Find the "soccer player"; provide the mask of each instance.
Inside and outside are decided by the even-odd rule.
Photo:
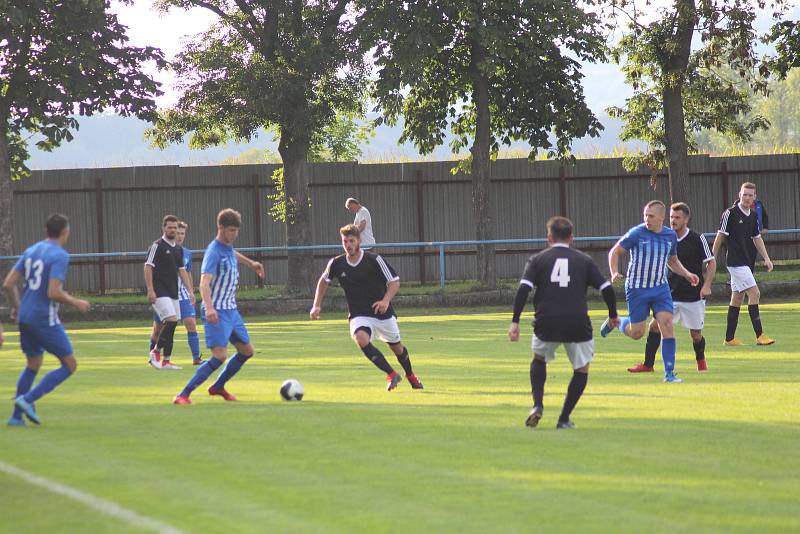
[[[699,285],[691,286],[686,280],[670,272],[668,277],[673,303],[673,321],[682,323],[690,332],[694,349],[698,371],[707,371],[705,355],[705,340],[702,331],[704,325],[705,297],[711,294],[711,286],[716,270],[716,262],[704,235],[691,230],[688,226],[691,214],[688,204],[680,202],[672,205],[670,213],[670,225],[677,235],[677,256],[686,269],[699,277]],[[629,372],[635,373],[644,372],[653,372],[656,353],[661,343],[661,336],[657,321],[651,320],[646,344],[644,363],[628,368]],[[705,277],[703,272],[705,265]]]
[[[745,182],[740,188],[739,201],[722,213],[721,222],[712,249],[714,256],[718,255],[723,244],[727,245],[726,261],[729,273],[732,293],[727,316],[727,326],[724,346],[742,346],[742,342],[735,338],[740,309],[746,294],[748,298],[748,310],[756,338],[757,345],[770,345],[774,343],[773,339],[764,334],[759,311],[760,292],[754,277],[753,270],[756,260],[747,242],[752,242],[758,252],[762,257],[769,272],[773,271],[773,264],[769,257],[761,236],[756,211],[754,207],[756,188],[753,183]]]
[[[77,365],[71,344],[58,314],[59,304],[69,304],[85,314],[90,308],[89,302],[73,297],[63,289],[69,262],[69,255],[63,248],[70,235],[68,219],[61,214],[52,214],[45,223],[47,238],[33,245],[26,250],[5,278],[3,287],[10,299],[12,319],[19,323],[20,345],[27,359],[27,365],[18,379],[13,413],[8,422],[8,426],[24,426],[23,413],[32,423],[41,424],[33,403],[62,383],[75,372]],[[36,387],[32,388],[35,377],[42,365],[44,350],[60,359],[61,367],[46,374]],[[18,284],[21,280],[25,284],[20,301]]]
[[[209,395],[217,395],[228,401],[236,401],[236,397],[225,389],[226,384],[254,354],[254,349],[236,303],[236,295],[239,279],[238,262],[252,269],[259,277],[264,278],[263,265],[235,252],[233,248],[241,227],[241,214],[230,208],[219,211],[217,218],[217,237],[207,246],[201,268],[200,292],[202,299],[201,315],[205,331],[206,344],[213,356],[199,366],[194,375],[179,394],[173,399],[173,404],[186,405],[191,404],[190,394],[227,360],[226,364],[215,383],[208,388]],[[229,360],[227,346],[230,341],[238,351]]]
[[[674,383],[683,381],[674,374],[676,346],[673,329],[673,302],[667,278],[668,269],[687,279],[692,286],[698,285],[699,279],[697,275],[686,270],[677,257],[677,236],[675,231],[663,225],[666,209],[663,202],[655,200],[646,204],[643,211],[643,223],[632,228],[613,246],[609,253],[609,271],[614,282],[623,278],[618,271],[619,257],[630,251],[625,284],[629,317],[620,318],[619,331],[634,339],[639,339],[644,335],[647,319],[652,309],[662,336],[662,357],[665,369],[664,382]],[[607,320],[601,327],[601,336],[606,337],[615,327]]]
[[[350,224],[340,228],[342,245],[345,253],[331,259],[318,281],[310,316],[312,320],[319,319],[323,300],[331,280],[336,278],[344,291],[348,305],[351,337],[370,361],[387,375],[387,391],[393,391],[403,379],[392,367],[381,352],[371,342],[374,336],[387,343],[401,365],[410,384],[413,389],[423,389],[423,384],[414,373],[408,351],[402,342],[396,315],[390,302],[400,288],[399,277],[391,266],[379,255],[360,249],[360,231],[355,225]]]
[[[178,321],[181,317],[178,288],[179,276],[188,291],[190,304],[195,303],[192,282],[185,268],[182,247],[175,241],[178,229],[178,218],[173,215],[165,215],[162,221],[163,236],[150,246],[144,268],[144,275],[148,299],[162,324],[155,346],[150,352],[148,363],[155,369],[179,369],[179,367],[171,363],[170,359],[172,351],[174,334]]]
[[[200,365],[203,361],[201,357],[199,339],[196,327],[196,313],[195,306],[190,297],[189,291],[178,276],[178,287],[180,316],[187,333],[187,339],[194,365]],[[175,241],[183,250],[183,264],[187,274],[193,285],[193,280],[191,272],[192,256],[192,251],[184,246],[188,225],[183,221],[179,221]],[[154,319],[150,342],[150,351],[155,348],[162,324],[158,315],[154,311]],[[173,363],[172,368],[178,368]]]
[[[361,245],[365,250],[374,246],[376,242],[374,237],[372,228],[371,215],[368,209],[360,203],[357,199],[350,197],[345,201],[345,206],[351,213],[355,214],[353,225],[357,227],[360,233]]]
[[[563,343],[574,371],[556,428],[561,429],[575,428],[569,417],[586,387],[590,363],[593,357],[592,325],[588,313],[586,290],[590,286],[600,290],[608,308],[609,325],[618,325],[615,295],[611,284],[604,279],[594,261],[587,255],[570,247],[573,237],[573,225],[569,219],[562,217],[551,217],[547,223],[547,236],[549,247],[528,260],[515,298],[512,321],[508,331],[509,338],[513,343],[519,340],[519,320],[531,290],[535,288],[534,297],[535,316],[532,343],[533,358],[530,367],[530,378],[534,405],[525,422],[526,426],[533,428],[537,426],[543,414],[544,387],[547,374],[547,363],[553,361],[557,347]]]

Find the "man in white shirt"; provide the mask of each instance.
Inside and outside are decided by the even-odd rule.
[[[370,213],[366,207],[362,205],[357,199],[351,197],[346,200],[345,205],[346,209],[355,214],[353,225],[359,229],[361,238],[361,247],[367,249],[376,244],[373,233]]]

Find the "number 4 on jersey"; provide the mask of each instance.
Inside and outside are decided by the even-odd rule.
[[[558,283],[560,287],[568,287],[570,279],[568,265],[568,258],[557,258],[554,264],[550,279],[554,283]]]

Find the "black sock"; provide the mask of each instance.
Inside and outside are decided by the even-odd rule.
[[[387,374],[393,373],[394,371],[390,364],[387,361],[384,356],[372,343],[369,343],[361,349],[368,359],[377,367]]]
[[[559,418],[559,422],[564,422],[568,421],[571,413],[583,393],[588,380],[588,373],[584,373],[575,371],[569,385],[562,412]]]
[[[661,343],[661,336],[660,332],[649,331],[646,343],[644,365],[650,367],[654,367],[655,359]]]
[[[407,347],[403,347],[403,351],[400,355],[396,355],[397,360],[401,365],[406,375],[413,375],[413,371]]]
[[[530,377],[533,400],[535,406],[543,407],[543,403],[544,387],[547,375],[546,364],[545,362],[534,358],[531,363],[530,370]]]
[[[174,333],[178,322],[167,322],[163,324],[156,345],[157,349],[166,357],[171,356],[173,345]]]
[[[695,353],[697,361],[704,360],[705,358],[704,352],[706,343],[705,338],[701,337],[700,341],[694,341],[693,346]]]
[[[760,317],[759,306],[758,304],[748,304],[748,310],[755,334],[757,338],[763,334],[763,330],[761,321]]]
[[[725,341],[729,341],[734,339],[738,323],[738,319],[740,311],[739,306],[734,306],[730,305],[728,309],[727,318],[727,325]]]

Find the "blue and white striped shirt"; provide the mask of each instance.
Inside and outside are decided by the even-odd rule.
[[[183,247],[183,265],[187,273],[191,274],[192,252],[187,248]],[[179,301],[188,301],[190,298],[189,292],[183,283],[179,275],[178,279],[178,283]]]
[[[669,257],[677,255],[677,236],[674,230],[665,226],[658,233],[648,230],[644,223],[630,229],[619,241],[619,245],[630,253],[625,284],[625,288],[652,288],[667,284],[668,266]]]
[[[232,246],[226,245],[215,239],[210,243],[205,252],[201,268],[201,274],[209,274],[213,276],[211,284],[211,298],[213,307],[217,310],[232,310],[237,308],[236,295],[239,279],[239,272],[237,260]]]
[[[69,262],[69,255],[55,240],[45,239],[27,248],[13,268],[21,275],[24,281],[24,287],[18,313],[18,321],[23,324],[34,326],[55,326],[61,324],[58,313],[59,309],[59,303],[50,299],[48,295],[49,280],[54,279],[60,280],[63,284],[66,278]]]

